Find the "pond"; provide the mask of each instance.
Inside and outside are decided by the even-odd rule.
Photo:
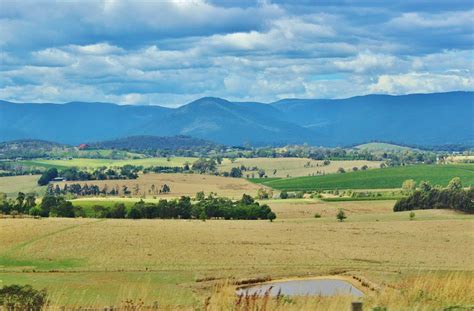
[[[255,294],[260,295],[264,295],[268,290],[271,297],[272,296],[277,296],[278,294],[290,296],[315,296],[319,295],[321,296],[344,295],[352,295],[356,297],[362,297],[364,294],[350,283],[346,281],[337,279],[308,279],[306,280],[295,280],[275,282],[253,285],[237,289],[237,294],[251,295]]]

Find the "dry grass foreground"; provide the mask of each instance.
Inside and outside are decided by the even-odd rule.
[[[229,159],[225,159],[218,168],[220,172],[229,171],[233,167],[239,167],[243,165],[246,167],[252,167],[256,166],[260,169],[264,169],[268,177],[295,177],[312,175],[323,174],[327,174],[336,173],[339,168],[341,167],[348,171],[352,171],[353,167],[357,167],[359,169],[366,164],[370,168],[379,168],[382,162],[378,161],[352,160],[354,161],[331,161],[330,165],[324,166],[323,161],[319,161],[303,158],[238,158],[233,164]],[[247,171],[249,172],[243,172],[245,177],[247,176],[245,175],[254,173],[256,178],[258,176],[257,172]],[[275,169],[277,170],[275,174],[272,173]]]
[[[449,211],[432,210],[416,211],[416,220],[410,221],[407,213],[369,212],[358,214],[355,205],[351,216],[343,223],[336,222],[335,217],[278,219],[274,222],[262,221],[135,220],[59,219],[0,219],[0,278],[3,284],[16,283],[28,283],[40,288],[47,287],[58,304],[117,305],[127,298],[142,299],[150,304],[157,299],[161,305],[199,306],[212,291],[213,282],[195,282],[201,280],[245,279],[266,276],[274,278],[323,275],[334,273],[343,273],[361,276],[375,283],[394,286],[417,273],[424,275],[430,271],[456,271],[472,277],[474,253],[472,246],[474,217]],[[294,208],[290,205],[280,210]]]
[[[69,184],[75,183],[93,185],[97,185],[102,189],[106,184],[109,188],[116,187],[121,191],[123,185],[127,186],[130,191],[132,191],[132,196],[138,196],[151,198],[154,196],[147,191],[154,185],[158,190],[162,185],[167,184],[171,190],[168,194],[155,195],[159,197],[166,197],[195,196],[196,192],[203,191],[207,194],[213,192],[220,196],[234,198],[241,198],[244,193],[254,196],[257,194],[258,189],[264,187],[252,183],[244,179],[198,174],[141,174],[137,180],[115,180],[93,181],[73,181],[65,182]],[[135,195],[133,189],[137,184],[139,187],[139,194]],[[58,185],[64,188],[64,181]]]

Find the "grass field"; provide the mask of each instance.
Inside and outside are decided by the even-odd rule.
[[[460,177],[464,186],[474,185],[474,164],[464,164],[462,165],[418,165],[398,167],[364,171],[360,171],[341,174],[335,174],[323,176],[312,176],[264,181],[260,183],[279,190],[298,191],[324,189],[322,190],[335,189],[375,189],[400,188],[404,180],[409,179],[413,179],[417,182],[424,180],[429,182],[434,185],[446,186],[453,177]]]
[[[374,142],[372,143],[368,143],[356,146],[355,149],[364,150],[366,150],[370,152],[400,152],[414,150],[418,150],[416,149],[408,147],[393,144],[385,143],[380,143]]]
[[[132,191],[132,196],[137,197],[151,198],[155,197],[170,198],[183,196],[194,196],[198,191],[203,191],[207,194],[213,192],[220,196],[235,198],[240,198],[244,193],[255,196],[260,186],[241,178],[234,178],[211,175],[195,174],[141,174],[137,180],[115,180],[93,181],[82,182],[72,181],[58,183],[63,187],[65,183],[76,183],[92,185],[98,185],[101,189],[106,185],[109,187],[118,187],[120,190],[124,184]],[[172,190],[166,194],[153,195],[148,192],[154,184],[157,190],[166,183]],[[135,194],[133,190],[136,185],[139,185],[139,193]]]
[[[167,167],[183,166],[185,162],[193,163],[197,158],[177,157],[168,158],[160,157],[155,158],[131,159],[123,160],[101,159],[75,158],[68,160],[40,160],[18,161],[17,163],[29,166],[67,168],[65,167],[95,168],[103,166],[110,167],[117,167],[129,164],[138,166],[141,165],[146,167],[149,166],[169,166]]]
[[[143,298],[148,304],[158,300],[161,307],[181,305],[185,307],[200,306],[218,280],[264,277],[280,278],[325,275],[335,273],[360,276],[378,285],[393,284],[417,274],[457,271],[470,276],[474,269],[474,248],[472,250],[474,217],[446,210],[417,210],[415,220],[410,221],[407,213],[391,213],[393,201],[378,202],[322,202],[306,199],[294,200],[267,200],[279,217],[275,222],[262,221],[184,220],[135,220],[59,219],[55,218],[35,219],[0,219],[0,279],[2,284],[21,283],[48,288],[54,302],[60,305],[115,305],[128,298]],[[345,209],[349,219],[342,223],[337,222],[334,216],[340,207]],[[315,212],[321,213],[321,218],[313,218]]]
[[[238,158],[232,163],[229,159],[225,159],[218,168],[220,172],[230,171],[232,167],[239,167],[243,165],[246,167],[252,167],[256,166],[260,169],[264,169],[269,178],[278,177],[291,177],[308,176],[314,174],[327,174],[336,173],[339,168],[341,167],[350,172],[354,166],[360,168],[366,164],[369,168],[378,168],[382,162],[376,161],[366,161],[362,160],[348,161],[331,161],[330,165],[324,166],[323,161],[319,161],[303,158]],[[253,174],[258,177],[257,171],[249,171],[247,172],[243,172],[245,178],[248,173],[250,178]],[[272,173],[276,170],[275,174]]]
[[[42,195],[44,192],[46,187],[41,187],[36,184],[40,176],[38,175],[25,175],[23,176],[18,176],[0,177],[0,192],[5,193],[10,197],[16,197],[19,191],[26,193],[33,192]]]

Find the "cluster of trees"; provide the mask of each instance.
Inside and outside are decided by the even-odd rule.
[[[56,186],[49,184],[46,190],[46,194],[52,196],[57,196],[71,194],[75,196],[97,196],[101,195],[106,196],[116,196],[121,195],[125,196],[134,195],[145,195],[147,192],[143,193],[144,189],[141,188],[139,184],[134,185],[131,189],[126,185],[122,185],[120,188],[118,185],[110,187],[108,185],[104,185],[101,189],[98,185],[90,185],[86,184],[82,185],[78,183],[72,184],[65,184],[62,189],[57,183]],[[158,187],[152,184],[148,190],[148,194],[153,195],[170,193],[171,189],[167,184]]]
[[[12,285],[7,285],[0,288],[0,309],[11,310],[23,310],[38,311],[42,310],[47,303],[47,292],[45,289],[39,290],[34,289],[31,285],[18,285],[14,284]]]
[[[36,193],[27,193],[19,192],[16,199],[8,199],[5,193],[0,193],[0,212],[4,214],[12,214],[10,213],[19,214],[28,214],[31,208],[34,208],[36,205]]]
[[[210,196],[206,197],[201,193],[196,196],[197,202],[193,204],[190,197],[183,196],[177,200],[160,200],[157,204],[141,201],[137,202],[129,209],[125,211],[123,207],[118,204],[110,208],[104,208],[105,212],[101,214],[105,217],[116,218],[125,218],[138,219],[143,218],[152,219],[156,218],[167,219],[200,219],[202,220],[214,218],[221,219],[244,219],[248,220],[265,219],[272,221],[276,218],[275,212],[274,214],[268,205],[261,205],[250,196],[244,194],[241,200],[236,201],[226,198],[221,198]]]
[[[0,177],[12,176],[29,175],[40,174],[44,171],[42,169],[31,167],[32,166],[23,165],[13,162],[0,161]]]
[[[447,188],[442,189],[433,187],[427,182],[421,182],[418,189],[414,189],[413,183],[407,180],[404,184],[405,191],[409,191],[408,188],[410,185],[411,192],[408,196],[397,201],[394,207],[394,212],[402,211],[406,211],[418,209],[453,209],[468,213],[474,213],[474,188],[472,187],[466,190],[463,189],[461,181],[457,176],[450,181]]]
[[[276,214],[265,204],[261,205],[250,196],[244,194],[241,200],[236,201],[226,198],[220,198],[210,195],[206,197],[202,192],[197,194],[195,203],[193,204],[190,197],[183,196],[179,199],[169,200],[162,199],[157,203],[148,203],[141,200],[129,208],[122,203],[118,203],[112,206],[106,206],[96,205],[92,207],[94,217],[105,218],[120,218],[139,219],[143,218],[152,219],[156,218],[167,219],[202,219],[202,220],[214,218],[225,219],[245,219],[249,220],[264,219],[268,219],[272,221],[276,218]],[[11,200],[1,200],[0,205],[3,214],[11,214],[16,211],[16,213],[29,214],[33,216],[50,217],[86,217],[87,215],[82,207],[74,205],[61,196],[47,195],[43,197],[41,204],[37,205],[34,202],[28,205],[20,205]]]
[[[83,170],[73,167],[64,169],[60,171],[55,167],[47,169],[42,175],[38,181],[38,185],[47,185],[51,181],[58,177],[64,178],[65,180],[72,181],[102,180],[132,179],[138,178],[138,173],[144,168],[140,166],[125,165],[117,169],[104,167],[100,167],[92,171]]]
[[[72,206],[74,205],[62,197],[52,196],[46,195],[42,200],[41,204],[37,205],[36,202],[36,197],[34,193],[25,194],[19,191],[17,198],[15,200],[7,199],[5,195],[0,193],[0,209],[1,213],[8,215],[28,214],[34,216],[39,216],[46,217],[50,216],[59,217],[82,217],[85,215],[81,207]]]

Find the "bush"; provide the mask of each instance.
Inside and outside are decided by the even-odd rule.
[[[274,212],[270,212],[267,214],[267,218],[271,221],[269,222],[273,222],[274,219],[276,219],[276,214]]]
[[[280,194],[280,198],[283,199],[287,199],[289,196],[287,191],[282,191]]]
[[[2,287],[0,290],[0,305],[8,310],[41,310],[44,305],[46,304],[47,300],[46,298],[47,294],[46,290],[38,290],[34,289],[29,285],[11,285]]]
[[[344,210],[342,209],[341,208],[336,216],[337,219],[341,222],[342,222],[348,217],[345,214]]]
[[[415,213],[414,212],[410,212],[409,217],[410,220],[414,220],[415,218]]]
[[[314,218],[321,218],[321,214],[317,213],[315,213]]]
[[[34,207],[33,207],[29,210],[29,214],[33,216],[41,216],[42,214],[42,209],[40,207],[36,206]]]

